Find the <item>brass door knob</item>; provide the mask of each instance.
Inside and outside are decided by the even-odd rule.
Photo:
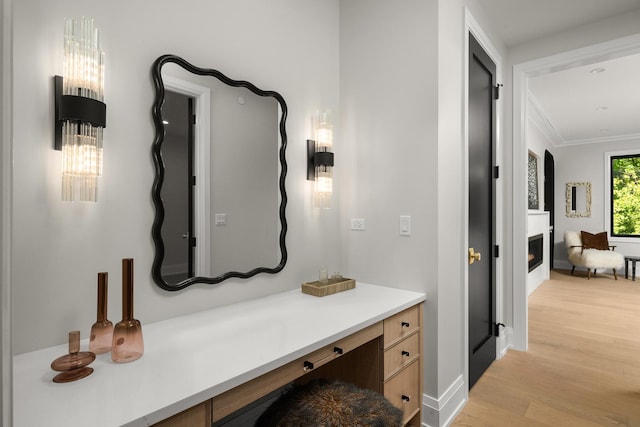
[[[468,251],[468,261],[469,265],[473,264],[476,261],[480,261],[481,259],[481,254],[480,252],[476,252],[475,253],[474,248],[469,248]]]

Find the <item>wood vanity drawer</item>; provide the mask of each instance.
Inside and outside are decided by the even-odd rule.
[[[420,367],[419,360],[415,360],[396,375],[383,383],[384,396],[395,406],[403,410],[403,423],[407,423],[420,409]]]
[[[242,384],[213,398],[213,421],[219,420],[250,403],[322,366],[382,335],[383,331],[382,322],[378,322],[366,328],[285,365],[250,381]]]
[[[419,328],[419,324],[420,314],[419,309],[422,305],[416,305],[384,320],[384,348],[386,349],[401,340],[415,333]]]
[[[420,358],[420,336],[418,332],[397,343],[384,351],[384,365],[382,378],[386,380],[390,378],[404,367],[416,360]]]

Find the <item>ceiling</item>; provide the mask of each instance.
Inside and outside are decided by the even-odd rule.
[[[640,9],[640,0],[478,0],[479,3],[488,14],[502,41],[509,47],[569,29],[573,27],[593,22],[625,13],[633,10]]]
[[[531,103],[538,117],[535,121],[556,146],[581,143],[603,142],[622,139],[640,138],[640,53],[547,74],[529,79]],[[478,0],[490,17],[498,35],[508,48],[579,26],[640,9],[640,0]]]
[[[538,112],[546,117],[546,133],[555,145],[562,145],[582,143],[605,142],[624,139],[640,138],[640,53],[548,74],[529,79],[530,94],[533,104],[537,104]]]

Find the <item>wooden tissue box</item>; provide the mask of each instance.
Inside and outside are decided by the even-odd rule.
[[[321,283],[317,281],[307,283],[303,283],[301,288],[303,293],[321,297],[340,292],[355,288],[356,284],[354,279],[342,278],[334,279],[330,278],[327,283]]]

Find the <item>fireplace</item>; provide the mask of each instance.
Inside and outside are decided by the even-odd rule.
[[[529,268],[528,271],[530,272],[534,270],[543,263],[543,234],[537,234],[539,235],[530,236],[528,240],[528,264]]]

